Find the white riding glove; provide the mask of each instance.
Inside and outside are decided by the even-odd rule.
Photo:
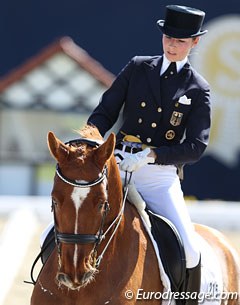
[[[130,156],[125,157],[125,159],[120,162],[119,166],[122,171],[132,172],[149,163],[154,163],[155,161],[156,160],[152,157],[148,157],[149,152],[150,154],[151,149],[149,148],[144,149],[144,150],[134,154],[128,155]]]

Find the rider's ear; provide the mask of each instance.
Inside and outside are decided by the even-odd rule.
[[[49,150],[52,155],[57,161],[59,163],[63,162],[67,157],[69,154],[69,148],[56,137],[53,132],[49,132],[48,135],[48,146]]]
[[[95,161],[99,168],[103,169],[103,168],[105,164],[110,158],[113,154],[115,148],[116,138],[114,133],[111,133],[105,142],[101,145],[95,150],[94,155]]]

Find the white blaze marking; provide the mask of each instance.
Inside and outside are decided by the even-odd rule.
[[[76,243],[75,245],[74,248],[75,246],[74,251],[73,262],[75,269],[75,280],[77,277],[76,269],[77,265],[77,257],[78,259],[77,254],[77,250],[78,246]]]
[[[103,181],[103,188],[106,199],[108,199],[107,186],[107,180],[105,176],[105,179]]]
[[[76,234],[79,232],[77,231],[78,225],[78,216],[79,210],[83,202],[86,198],[87,196],[90,191],[90,187],[82,188],[75,187],[72,192],[71,197],[75,207],[76,212],[75,225],[74,233]],[[75,245],[74,255],[73,258],[73,263],[76,271],[77,263],[77,249],[78,247],[76,243]]]

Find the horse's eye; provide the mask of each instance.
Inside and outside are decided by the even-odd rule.
[[[101,211],[104,205],[104,202],[100,202],[98,205],[98,210]]]
[[[108,202],[109,201],[105,201],[100,203],[98,209],[99,207],[99,211],[105,210],[103,211],[108,212],[110,209]]]

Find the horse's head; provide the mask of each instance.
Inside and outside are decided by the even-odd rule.
[[[97,271],[97,251],[101,251],[104,247],[102,240],[103,234],[119,213],[121,206],[122,199],[121,188],[121,182],[116,162],[113,153],[115,145],[115,137],[112,133],[104,143],[96,128],[87,126],[80,133],[82,138],[65,143],[61,142],[51,131],[48,135],[48,145],[51,153],[57,162],[57,166],[52,193],[52,197],[55,227],[55,232],[58,251],[59,263],[59,268],[56,278],[59,284],[67,287],[71,289],[77,289],[89,283],[94,277]]]

